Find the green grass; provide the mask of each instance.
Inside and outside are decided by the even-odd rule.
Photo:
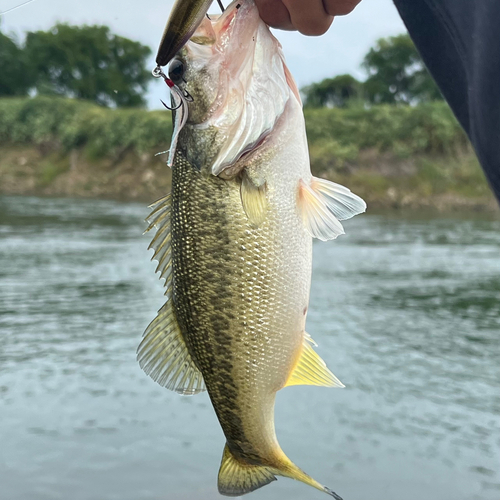
[[[138,154],[145,153],[156,147],[164,147],[169,142],[172,130],[170,113],[162,111],[148,111],[140,109],[113,109],[103,108],[88,102],[54,97],[38,97],[33,99],[21,98],[0,98],[0,143],[28,144],[46,147],[66,152],[76,148],[83,148],[90,158],[117,157],[125,151],[133,151]]]
[[[51,154],[48,158],[45,158],[42,162],[40,166],[38,180],[39,185],[43,187],[49,185],[61,174],[69,170],[70,165],[68,160],[66,157],[55,154]]]
[[[410,197],[419,199],[450,194],[467,198],[491,198],[491,193],[465,135],[445,102],[432,102],[413,107],[383,105],[366,108],[359,106],[343,109],[306,109],[305,114],[311,161],[313,173],[343,183],[368,200],[379,200]],[[69,168],[68,153],[76,148],[89,162],[106,159],[118,163],[127,155],[133,154],[140,158],[168,149],[172,130],[170,113],[166,110],[150,111],[139,109],[115,109],[103,108],[88,102],[54,97],[0,98],[0,147],[27,145],[38,148],[42,156],[37,176],[39,184],[48,185]],[[139,160],[136,169],[144,168]]]
[[[172,130],[170,113],[166,111],[149,111],[141,109],[115,109],[103,108],[88,102],[55,97],[39,97],[33,98],[0,98],[0,142],[27,143],[39,145],[50,145],[67,150],[85,147],[91,157],[115,156],[125,150],[132,150],[140,154],[155,148],[164,148],[168,146]],[[465,136],[446,104],[442,102],[434,102],[414,107],[381,105],[367,109],[358,107],[343,109],[306,109],[305,114],[309,141],[315,161],[324,168],[343,166],[346,161],[354,161],[362,150],[373,148],[380,152],[391,152],[396,157],[401,159],[420,154],[454,154],[468,144]]]

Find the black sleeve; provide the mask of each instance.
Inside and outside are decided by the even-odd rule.
[[[500,201],[500,0],[394,0],[396,6],[427,66],[459,121],[467,133],[496,196]]]

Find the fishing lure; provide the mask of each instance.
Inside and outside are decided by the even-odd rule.
[[[160,44],[156,58],[156,63],[160,66],[166,66],[191,37],[207,13],[210,6],[213,0],[177,0],[175,3],[167,22]]]

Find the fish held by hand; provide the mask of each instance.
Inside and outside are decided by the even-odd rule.
[[[312,237],[330,241],[344,232],[340,221],[365,211],[366,203],[343,186],[311,176],[306,133],[299,92],[284,62],[281,46],[262,21],[252,0],[233,2],[217,20],[205,19],[171,63],[168,76],[180,90],[192,96],[186,120],[178,134],[172,174],[172,193],[153,205],[148,227],[157,231],[151,244],[161,277],[165,278],[167,301],[147,329],[137,352],[141,367],[158,383],[182,394],[194,394],[207,390],[226,439],[218,480],[219,492],[232,497],[248,493],[282,476],[299,480],[339,499],[336,494],[307,475],[287,458],[279,445],[274,429],[274,407],[277,390],[297,384],[343,387],[313,348],[312,338],[305,331],[312,266]]]

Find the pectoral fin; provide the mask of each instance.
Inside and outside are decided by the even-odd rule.
[[[313,236],[324,241],[334,239],[340,235],[345,233],[342,224],[338,221],[348,219],[366,210],[366,203],[359,197],[345,187],[327,180],[313,177],[309,184],[301,180],[299,184],[299,196],[298,201],[302,214],[304,223],[309,233]]]
[[[331,387],[345,387],[328,368],[323,360],[314,350],[312,346],[314,342],[309,335],[305,333],[301,355],[295,367],[285,385],[285,387],[295,385],[313,385]]]

